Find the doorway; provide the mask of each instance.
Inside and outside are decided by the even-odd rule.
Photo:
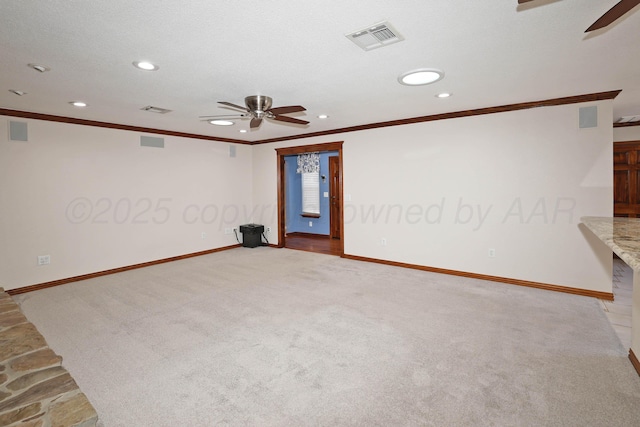
[[[285,247],[315,252],[326,253],[342,256],[344,252],[344,232],[343,221],[344,215],[343,202],[342,157],[342,142],[337,142],[275,149],[277,153],[278,189],[278,247]],[[287,173],[285,161],[286,156],[315,152],[330,152],[337,152],[337,156],[329,157],[329,212],[330,220],[329,233],[323,236],[297,232],[289,233],[286,227],[287,223]]]

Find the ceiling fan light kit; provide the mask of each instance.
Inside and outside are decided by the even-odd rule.
[[[272,98],[267,96],[260,95],[251,96],[245,97],[245,103],[247,107],[250,112],[252,111],[255,118],[262,119],[265,115],[267,111],[271,108],[272,104]]]

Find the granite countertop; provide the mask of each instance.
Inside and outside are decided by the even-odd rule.
[[[601,217],[582,217],[581,222],[606,244],[625,262],[636,271],[640,271],[640,218],[623,218]]]

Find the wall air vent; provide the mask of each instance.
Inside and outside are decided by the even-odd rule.
[[[161,114],[165,114],[171,112],[172,110],[165,109],[157,107],[151,106],[146,106],[142,108],[141,109],[141,110]]]
[[[355,31],[345,35],[349,39],[364,50],[367,51],[392,44],[404,40],[404,39],[395,28],[392,27],[390,23],[385,21],[386,22],[381,22],[360,30]]]
[[[145,136],[140,136],[140,146],[145,147],[164,148],[164,138],[153,137]]]

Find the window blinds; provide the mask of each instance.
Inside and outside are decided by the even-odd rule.
[[[302,209],[303,213],[320,214],[319,178],[319,172],[309,172],[307,173],[302,173]]]

